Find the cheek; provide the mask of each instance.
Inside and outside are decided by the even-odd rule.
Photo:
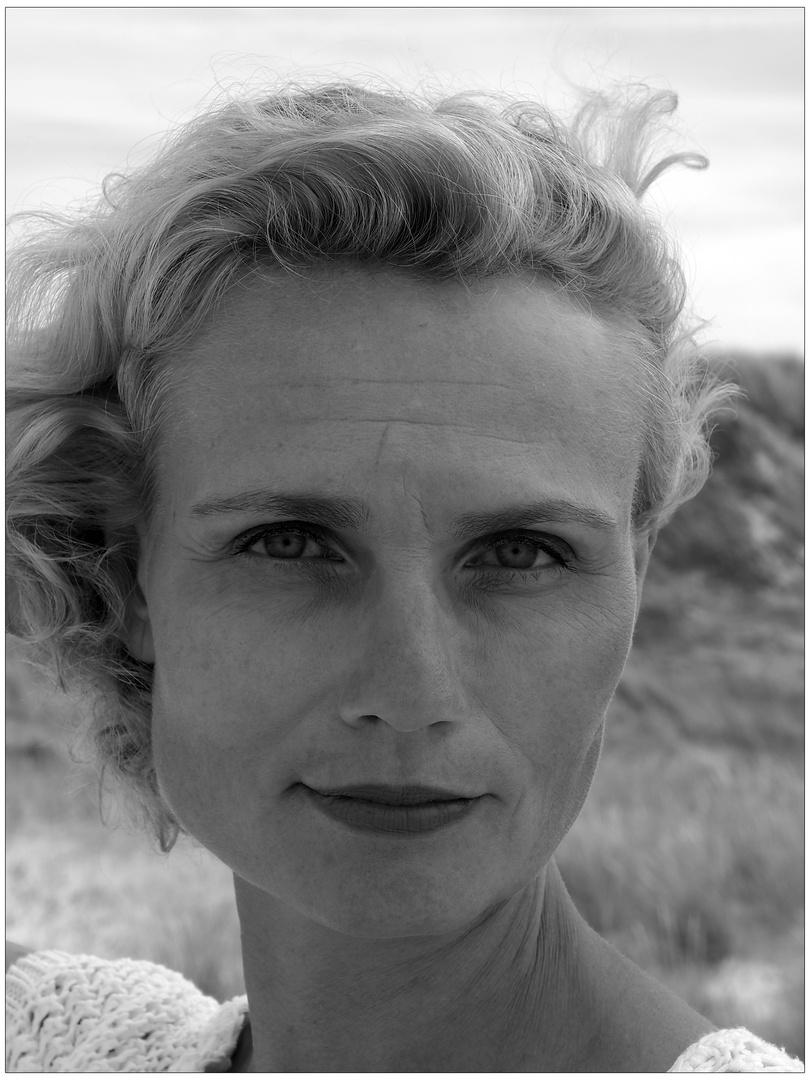
[[[204,836],[206,811],[221,805],[234,805],[234,781],[240,774],[233,764],[244,738],[246,711],[238,689],[246,686],[244,651],[223,632],[223,620],[189,613],[187,604],[176,608],[184,613],[183,625],[169,618],[154,619],[155,663],[152,715],[152,741],[155,766],[161,793],[185,828],[205,844],[209,838]]]
[[[502,746],[506,745],[515,776],[521,777],[520,793],[514,807],[509,837],[513,849],[524,852],[523,871],[530,876],[552,856],[578,816],[590,790],[601,749],[605,715],[622,672],[631,643],[634,615],[634,590],[617,591],[612,601],[599,607],[569,611],[562,617],[536,621],[499,650],[491,650],[489,665],[481,666],[478,687],[478,705],[498,729]]]
[[[187,604],[182,628],[173,618],[157,619],[154,631],[156,656],[152,722],[152,742],[156,771],[163,796],[185,828],[216,853],[218,840],[210,834],[228,826],[219,810],[228,807],[227,817],[235,820],[248,792],[260,792],[277,775],[282,779],[288,739],[305,718],[317,713],[324,699],[325,667],[317,661],[324,651],[318,638],[308,629],[292,632],[283,619],[270,619],[260,609],[236,611],[219,608],[216,614],[189,613]]]
[[[238,752],[239,724],[234,722],[243,710],[229,707],[224,675],[230,665],[216,663],[210,651],[200,647],[200,638],[186,635],[181,643],[177,638],[172,646],[157,647],[152,712],[152,743],[155,766],[161,794],[185,829],[208,847],[211,841],[205,821],[214,807],[233,804],[233,755]]]
[[[510,742],[518,742],[530,759],[546,761],[587,749],[609,705],[626,662],[632,638],[635,614],[635,577],[631,575],[586,604],[562,604],[529,611],[511,619],[509,624],[483,638],[476,659],[476,697]]]
[[[295,698],[313,682],[303,676],[312,670],[318,644],[305,632],[291,632],[287,621],[261,607],[235,606],[213,610],[177,606],[185,612],[182,627],[170,617],[163,620],[155,634],[156,682],[166,713],[177,716],[193,715],[195,731],[225,748],[232,743],[234,730],[255,724],[266,730],[275,725]]]

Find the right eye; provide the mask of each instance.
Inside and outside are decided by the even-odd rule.
[[[329,547],[324,537],[309,529],[298,526],[285,525],[273,527],[261,526],[242,535],[237,542],[236,553],[261,558],[277,559],[287,561],[305,561],[320,560],[343,561],[341,557]]]

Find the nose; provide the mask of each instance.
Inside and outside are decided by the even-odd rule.
[[[430,583],[407,581],[384,589],[374,602],[372,610],[365,609],[358,653],[341,688],[340,713],[343,721],[353,726],[372,720],[380,720],[400,731],[413,731],[441,722],[460,722],[471,713],[462,682],[463,631]]]

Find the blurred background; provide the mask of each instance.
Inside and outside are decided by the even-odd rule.
[[[633,653],[611,709],[605,750],[593,793],[558,857],[576,904],[601,933],[721,1026],[745,1025],[803,1057],[803,396],[803,8],[183,8],[12,8],[6,10],[7,206],[9,212],[78,203],[94,192],[106,174],[143,160],[159,134],[235,83],[299,76],[388,78],[408,88],[484,89],[541,99],[564,113],[574,106],[577,86],[597,87],[627,79],[675,89],[682,103],[672,145],[707,154],[709,171],[676,170],[663,176],[651,199],[682,251],[696,312],[710,321],[703,346],[716,368],[736,379],[744,394],[713,432],[716,465],[708,486],[662,532],[648,580]],[[96,775],[89,765],[70,760],[68,731],[81,723],[84,705],[64,699],[30,671],[19,648],[9,641],[7,692],[7,936],[30,946],[147,957],[178,968],[219,999],[243,990],[230,874],[216,860],[187,844],[163,859],[130,832],[112,794],[106,800],[108,828],[99,822]]]

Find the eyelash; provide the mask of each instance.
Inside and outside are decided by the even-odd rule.
[[[556,566],[522,570],[508,567],[470,567],[476,583],[495,585],[517,580],[537,580],[552,573],[576,572],[571,549],[566,545],[532,533],[511,532],[499,534],[487,541],[481,549],[482,552],[513,542],[528,544],[556,559]],[[311,539],[331,550],[331,539],[310,527],[291,523],[271,527],[261,526],[238,537],[232,550],[232,555],[272,564],[277,569],[294,573],[300,572],[302,562],[307,562],[309,571],[321,572],[327,568],[323,565],[339,560],[326,559],[275,559],[271,556],[259,556],[249,550],[256,542],[266,537],[282,534],[297,534]],[[492,570],[501,570],[493,575]]]
[[[556,542],[537,534],[513,532],[500,534],[486,542],[481,550],[488,551],[511,542],[526,544],[553,557],[557,561],[555,566],[524,570],[506,567],[488,567],[490,571],[498,569],[497,582],[529,579],[538,580],[551,573],[575,572],[577,568],[574,564],[573,553],[569,547],[561,542]],[[479,577],[484,581],[493,581],[495,574],[483,572]]]

